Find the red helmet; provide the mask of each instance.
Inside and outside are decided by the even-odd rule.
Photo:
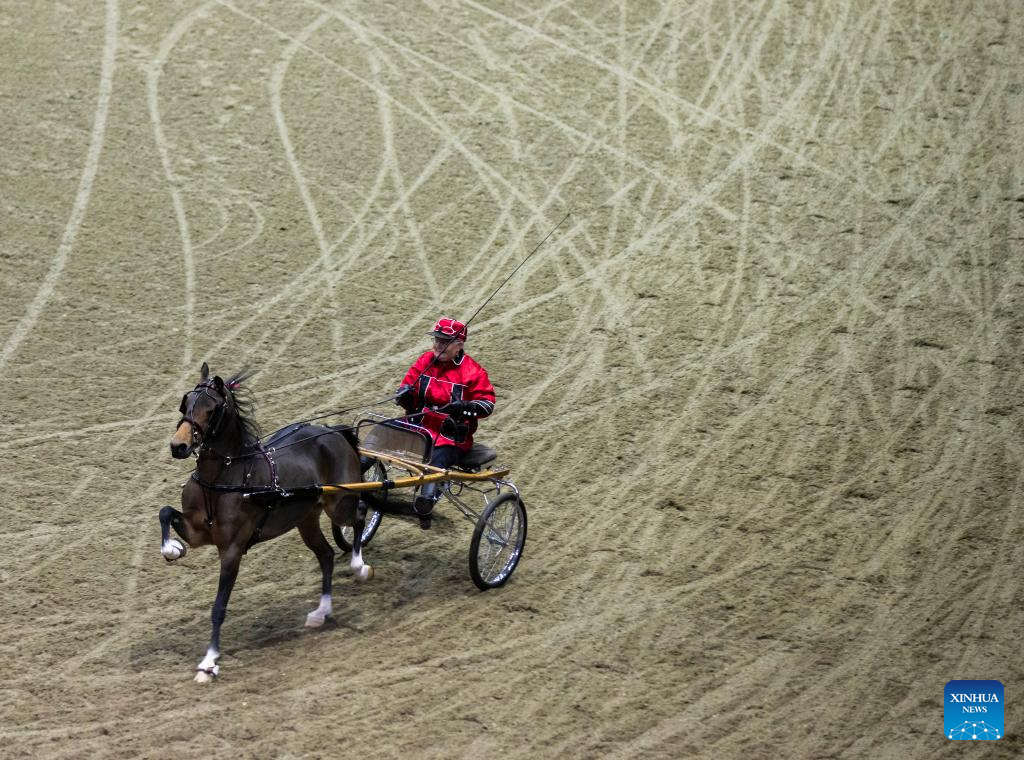
[[[462,341],[466,340],[468,333],[467,326],[463,323],[452,318],[445,318],[443,317],[436,322],[433,329],[430,334],[435,337],[452,339]]]

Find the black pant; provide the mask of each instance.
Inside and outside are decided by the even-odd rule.
[[[459,450],[453,446],[446,445],[434,447],[429,463],[433,466],[444,469],[448,469],[457,462],[460,454]],[[422,486],[420,492],[420,497],[428,498],[435,503],[439,497],[437,481]]]

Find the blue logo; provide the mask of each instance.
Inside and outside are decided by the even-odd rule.
[[[951,680],[945,685],[944,702],[944,733],[948,739],[959,740],[998,740],[1004,735],[1004,686],[999,680]]]

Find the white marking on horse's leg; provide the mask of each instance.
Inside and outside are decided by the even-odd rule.
[[[205,683],[210,681],[215,677],[219,675],[219,665],[215,662],[219,657],[219,652],[211,646],[207,651],[205,657],[199,664],[196,669],[195,681],[199,683]]]
[[[180,558],[185,556],[187,550],[184,544],[176,538],[170,538],[164,542],[161,548],[161,553],[168,562],[172,562]]]
[[[317,609],[308,614],[305,623],[306,627],[318,627],[322,626],[325,620],[332,612],[332,597],[329,593],[321,595],[320,603]]]
[[[350,565],[356,578],[360,580],[370,580],[373,576],[373,570],[371,566],[363,562],[360,549],[358,552],[353,549]]]

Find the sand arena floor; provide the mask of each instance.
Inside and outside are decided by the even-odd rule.
[[[969,749],[973,757],[1017,757],[1024,729],[1021,343],[1024,330],[1024,21],[1010,0],[977,1],[407,2],[37,2],[9,0],[0,6],[0,450],[2,454],[0,754],[9,757],[959,758],[965,750],[942,737],[943,685],[953,678],[999,679],[1006,685],[1006,738]],[[465,566],[472,526],[447,510],[427,534],[406,521],[386,521],[367,553],[377,578],[359,586],[339,562],[333,619],[316,633],[302,627],[319,594],[317,564],[295,533],[253,549],[245,559],[223,632],[222,677],[206,687],[191,680],[208,638],[218,559],[209,547],[168,566],[159,554],[158,507],[175,503],[190,467],[167,453],[179,401],[205,360],[223,376],[251,364],[263,429],[390,394],[439,313],[468,316],[567,211],[573,216],[473,323],[469,350],[490,369],[500,402],[482,437],[500,449],[527,501],[531,526],[524,559],[506,588],[478,593]]]

